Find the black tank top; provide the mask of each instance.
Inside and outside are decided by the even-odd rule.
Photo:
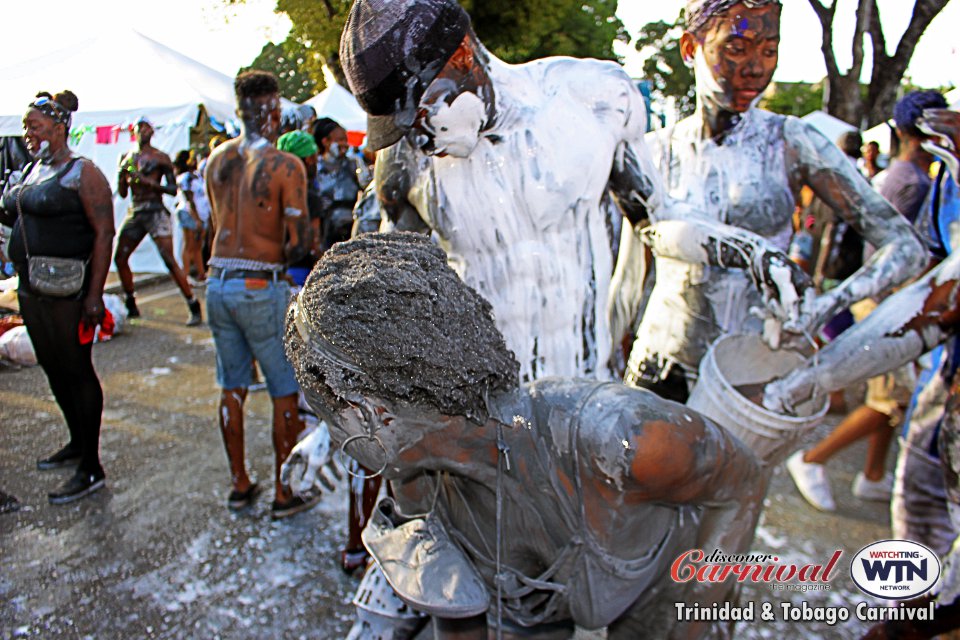
[[[23,215],[16,220],[10,240],[9,257],[22,275],[26,275],[27,258],[20,226],[24,225],[30,255],[90,259],[94,241],[94,230],[87,218],[77,190],[63,187],[60,181],[81,158],[74,158],[52,177],[37,183],[17,185],[4,195],[2,205],[5,210],[17,214],[17,193],[22,190],[20,204]]]

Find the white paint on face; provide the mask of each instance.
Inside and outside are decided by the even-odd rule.
[[[47,140],[42,140],[39,145],[36,157],[41,162],[48,162],[51,158],[50,145]]]
[[[436,153],[445,153],[458,158],[467,158],[476,147],[486,118],[486,108],[484,103],[474,92],[462,92],[448,106],[445,100],[440,100],[431,107],[426,119],[427,125],[432,129]]]
[[[726,93],[715,76],[706,59],[702,46],[697,45],[694,57],[694,67],[697,99],[720,108],[729,109],[729,102]]]

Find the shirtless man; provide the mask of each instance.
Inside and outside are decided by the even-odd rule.
[[[133,275],[129,265],[129,258],[147,234],[151,236],[163,261],[187,302],[190,314],[186,326],[195,326],[202,323],[200,303],[194,296],[185,274],[174,258],[171,217],[162,202],[163,194],[175,196],[177,190],[174,168],[169,156],[150,145],[155,129],[147,118],[141,117],[136,124],[137,150],[129,153],[121,159],[118,175],[118,192],[121,198],[131,194],[132,205],[120,229],[115,258],[115,262],[124,292],[129,317],[136,318],[141,315],[135,301]]]
[[[456,543],[444,542],[432,527],[415,536],[423,546],[400,557],[377,553],[377,526],[368,526],[363,538],[402,597],[420,603],[437,618],[436,639],[487,640],[487,620],[503,616],[504,638],[570,638],[575,623],[589,630],[607,626],[609,639],[699,638],[712,629],[709,623],[678,621],[676,602],[707,605],[724,600],[734,581],[711,585],[671,580],[671,565],[688,549],[720,549],[729,554],[747,550],[753,527],[735,527],[734,522],[755,522],[760,509],[759,461],[743,443],[694,410],[615,382],[553,378],[520,385],[517,362],[491,318],[490,305],[462,282],[446,263],[447,256],[419,233],[370,234],[335,246],[323,256],[289,313],[286,344],[309,403],[330,424],[333,443],[367,467],[378,469],[391,481],[402,513],[423,513]],[[299,487],[314,482],[308,460],[295,453],[283,476]]]
[[[280,98],[276,77],[269,73],[254,71],[240,74],[234,81],[242,134],[218,147],[211,155],[205,172],[214,236],[207,292],[207,313],[216,348],[218,385],[222,388],[218,417],[231,471],[232,489],[227,502],[230,509],[242,509],[252,504],[260,489],[247,474],[244,453],[244,404],[255,358],[263,371],[273,403],[273,438],[276,465],[273,519],[286,517],[312,507],[318,500],[294,497],[279,484],[280,465],[290,452],[303,425],[297,410],[298,384],[283,351],[283,325],[290,289],[283,277],[285,264],[305,255],[300,243],[309,237],[303,226],[308,225],[306,170],[297,156],[277,150],[273,145],[279,136]]]

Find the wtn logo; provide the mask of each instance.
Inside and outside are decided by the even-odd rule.
[[[928,572],[926,558],[918,563],[907,560],[899,560],[895,561],[881,560],[869,561],[865,559],[860,559],[868,581],[888,581],[892,570],[894,574],[894,582],[899,583],[915,579],[927,580]]]
[[[854,557],[851,564],[851,576],[856,585],[864,592],[875,597],[898,600],[915,597],[924,593],[935,585],[940,576],[940,565],[938,557],[927,547],[913,542],[901,540],[884,540],[864,547]]]

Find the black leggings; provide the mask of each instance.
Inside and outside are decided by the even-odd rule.
[[[70,433],[68,448],[81,452],[81,461],[77,469],[84,472],[99,475],[103,473],[99,458],[99,438],[103,406],[103,392],[92,362],[92,342],[81,346],[78,334],[83,302],[78,299],[59,299],[43,297],[21,290],[18,297],[22,316],[34,348],[39,363],[47,376],[51,389],[64,416]]]

